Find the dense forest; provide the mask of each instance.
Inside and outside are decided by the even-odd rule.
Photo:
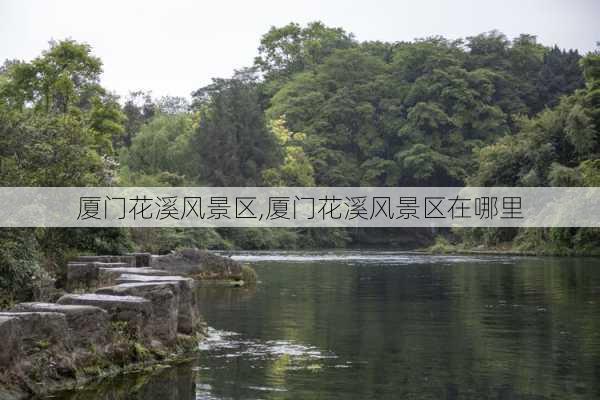
[[[154,98],[141,90],[121,99],[100,85],[102,63],[89,45],[71,40],[50,43],[49,48],[32,61],[7,60],[0,69],[0,183],[5,186],[182,186],[187,185],[236,186],[600,186],[600,52],[581,55],[576,51],[544,46],[533,36],[524,34],[511,40],[496,30],[456,41],[434,37],[405,42],[360,42],[349,32],[317,22],[302,26],[294,23],[269,30],[261,39],[254,64],[192,92],[191,102],[177,97]],[[49,274],[61,281],[63,261],[76,252],[119,252],[137,248],[161,253],[181,245],[214,248],[281,248],[377,245],[416,247],[429,245],[436,239],[423,230],[381,229],[367,237],[362,230],[250,229],[38,229],[0,229],[0,298],[29,297]],[[596,229],[553,229],[468,229],[439,232],[438,247],[502,246],[539,253],[588,254],[600,247],[600,232]]]

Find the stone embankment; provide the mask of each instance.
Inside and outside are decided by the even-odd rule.
[[[197,349],[198,342],[205,330],[205,325],[197,311],[195,288],[199,279],[227,279],[241,282],[243,266],[229,258],[217,256],[194,249],[163,256],[153,256],[148,253],[136,253],[119,256],[81,256],[67,264],[67,292],[54,303],[29,302],[15,305],[10,311],[0,313],[0,337],[3,341],[0,351],[0,399],[13,399],[24,398],[32,394],[41,394],[61,388],[74,387],[96,377],[167,362]]]

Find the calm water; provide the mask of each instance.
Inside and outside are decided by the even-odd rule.
[[[255,266],[261,282],[255,289],[204,288],[200,290],[201,310],[211,327],[209,339],[203,344],[198,360],[149,375],[133,376],[108,382],[98,390],[81,392],[67,399],[186,399],[589,399],[600,398],[600,259],[430,256],[382,252],[344,252],[338,253],[243,253],[234,256]]]

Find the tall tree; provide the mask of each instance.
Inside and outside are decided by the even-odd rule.
[[[276,137],[266,126],[262,109],[260,105],[258,87],[255,76],[246,71],[230,79],[215,79],[212,84],[196,91],[193,95],[195,104],[199,111],[200,122],[196,131],[191,137],[191,145],[199,156],[197,174],[203,182],[213,185],[222,186],[256,186],[261,184],[262,170],[272,166],[279,156]]]
[[[7,62],[0,72],[0,184],[8,186],[67,186],[110,185],[114,183],[114,163],[111,159],[113,152],[112,143],[122,134],[124,117],[115,97],[101,87],[99,81],[102,65],[99,59],[92,55],[90,46],[69,40],[51,43],[49,49],[30,62]],[[109,228],[100,230],[72,229],[7,229],[0,232],[5,242],[0,250],[0,269],[13,277],[0,283],[0,290],[10,293],[31,293],[32,286],[37,280],[32,277],[42,271],[37,267],[42,264],[50,271],[56,272],[60,279],[65,256],[70,250],[89,251],[123,250],[129,246],[126,230]]]
[[[255,59],[255,66],[264,74],[267,79],[263,89],[270,97],[294,74],[311,69],[322,63],[337,49],[346,49],[356,45],[353,35],[346,32],[342,29],[328,27],[320,22],[311,22],[305,28],[294,22],[279,28],[273,27],[262,37],[259,48],[259,54]]]

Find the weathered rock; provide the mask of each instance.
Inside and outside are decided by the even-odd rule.
[[[149,283],[129,283],[98,289],[95,293],[117,296],[138,296],[150,300],[152,304],[152,311],[153,315],[150,321],[152,328],[153,335],[165,344],[170,345],[176,341],[177,335],[179,296],[179,291],[178,284],[174,282],[160,283],[162,282],[151,282]]]
[[[110,336],[110,322],[108,314],[105,310],[97,307],[85,305],[65,305],[50,303],[45,303],[33,302],[31,303],[21,303],[16,305],[13,309],[14,312],[52,312],[64,314],[75,346],[87,348],[91,346],[102,346],[108,343]]]
[[[119,267],[121,268],[106,268],[100,267],[98,273],[98,286],[111,286],[116,284],[116,279],[120,277],[123,274],[151,275],[156,275],[160,276],[169,275],[169,272],[163,270],[147,268]]]
[[[105,268],[103,269],[129,267],[129,264],[120,262],[109,263],[92,261],[90,262],[71,262],[67,263],[67,289],[69,290],[84,289],[97,287],[99,283],[99,268]]]
[[[32,289],[33,294],[33,298],[39,301],[53,301],[60,296],[61,291],[56,287],[56,279],[52,277],[49,273],[45,272],[41,273],[37,276],[36,283]]]
[[[221,256],[197,249],[183,249],[183,250],[160,256],[153,256],[152,261],[152,267],[156,269],[163,269],[175,274],[180,274],[192,276],[202,279],[241,279],[242,275],[242,264],[228,257]]]
[[[100,255],[96,256],[78,256],[75,260],[75,262],[92,262],[115,263],[125,263],[132,267],[136,267],[136,261],[135,256],[129,255]]]
[[[0,316],[0,338],[2,338],[2,346],[0,346],[0,366],[5,367],[29,355],[35,354],[43,350],[49,349],[64,353],[68,349],[72,347],[71,337],[65,315],[60,313],[48,312],[2,312]]]
[[[152,257],[151,253],[139,252],[137,253],[128,253],[127,256],[133,256],[135,259],[135,267],[141,268],[142,267],[149,267],[151,263]]]
[[[196,285],[194,279],[178,276],[157,276],[147,275],[125,274],[117,279],[117,283],[121,284],[126,283],[138,283],[161,282],[165,283],[170,282],[175,283],[179,290],[179,302],[178,325],[178,332],[186,334],[191,334],[195,332],[198,326],[199,321],[197,313],[195,294],[195,289]]]
[[[2,339],[2,346],[0,346],[0,367],[5,368],[11,365],[18,355],[17,337],[19,336],[18,331],[18,320],[16,316],[5,315],[0,317],[0,336]]]
[[[90,287],[96,283],[98,278],[98,267],[92,262],[88,263],[76,262],[69,262],[67,265],[67,289],[72,290]]]
[[[134,268],[136,267],[131,267],[129,263],[121,262],[95,262],[96,265],[100,268],[110,269],[119,268]]]
[[[107,311],[112,322],[126,322],[129,333],[139,339],[151,339],[152,333],[150,320],[152,317],[152,305],[150,301],[141,297],[133,296],[116,296],[96,294],[70,294],[62,296],[58,301],[58,304],[73,305],[86,305],[99,307]]]

